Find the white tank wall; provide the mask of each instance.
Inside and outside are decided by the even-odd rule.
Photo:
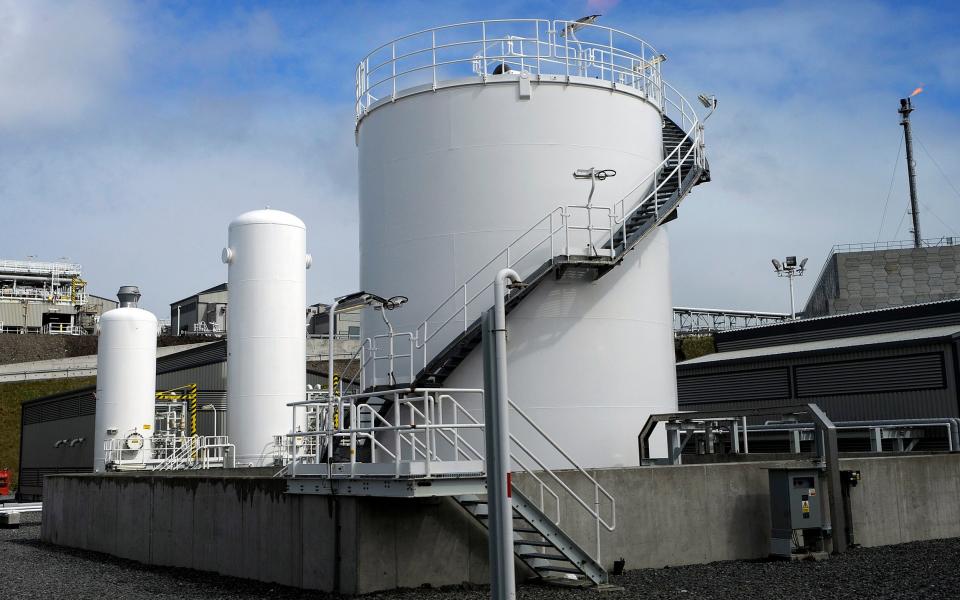
[[[104,441],[111,438],[124,439],[135,432],[146,438],[153,437],[156,371],[157,318],[151,313],[140,308],[124,307],[105,312],[99,320],[98,361],[94,451],[94,464],[96,472],[103,471],[105,458]],[[116,434],[107,434],[115,428]]]
[[[534,84],[531,100],[519,100],[516,83],[460,86],[412,96],[376,108],[362,120],[359,131],[361,231],[361,286],[382,295],[405,294],[411,302],[390,315],[398,331],[411,330],[452,291],[511,241],[558,205],[584,204],[590,183],[572,179],[575,168],[615,168],[617,176],[598,184],[597,205],[611,205],[647,176],[662,159],[661,118],[657,110],[636,96],[589,85]],[[596,282],[546,280],[508,316],[510,396],[583,465],[594,467],[637,464],[636,436],[649,413],[676,411],[668,239],[663,229],[650,236],[624,263]],[[482,364],[477,350],[446,381],[448,387],[482,387]],[[375,314],[365,320],[365,336],[379,329]],[[533,443],[551,467],[566,466]],[[525,443],[536,439],[514,424]]]
[[[510,397],[570,455],[585,467],[637,466],[639,462],[637,435],[650,414],[677,411],[677,393],[670,285],[668,232],[662,226],[639,245],[620,266],[593,283],[547,279],[508,315],[508,384]],[[515,414],[511,414],[510,428],[520,440],[552,467],[568,469],[569,465]],[[481,348],[477,347],[444,384],[448,387],[483,387]],[[651,437],[651,450],[654,456],[665,456],[665,441],[661,435]],[[482,406],[472,406],[473,413],[482,420]]]
[[[305,322],[306,291],[305,286],[306,270],[310,261],[306,251],[306,227],[298,217],[281,211],[266,209],[244,213],[231,222],[228,233],[229,241],[223,257],[228,266],[229,307],[228,312],[227,406],[227,432],[236,449],[236,465],[265,464],[274,451],[273,436],[288,433],[291,428],[291,413],[286,403],[303,400],[306,387],[305,357],[306,353]]]
[[[660,112],[637,96],[590,85],[534,84],[531,100],[519,100],[517,83],[507,83],[454,87],[410,96],[372,110],[360,123],[358,136],[359,166],[361,289],[387,296],[402,294],[410,298],[409,304],[390,314],[397,331],[412,330],[445,297],[520,234],[558,206],[585,203],[590,182],[572,179],[576,168],[614,168],[618,175],[599,184],[595,204],[612,205],[643,179],[662,159]],[[381,331],[378,315],[365,315],[364,332]]]

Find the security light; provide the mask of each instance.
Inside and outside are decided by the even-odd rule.
[[[656,65],[664,62],[667,60],[667,56],[662,53],[650,59],[649,63],[652,65]]]
[[[776,272],[779,277],[787,277],[790,285],[790,296],[791,318],[796,319],[793,278],[804,274],[806,264],[808,259],[804,258],[798,262],[797,256],[787,256],[782,263],[776,259],[772,259],[772,263]]]

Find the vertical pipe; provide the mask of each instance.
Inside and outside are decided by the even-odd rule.
[[[327,426],[326,428],[329,434],[333,424],[332,421],[334,404],[333,403],[334,393],[333,388],[334,366],[334,357],[333,353],[335,322],[335,312],[340,300],[335,298],[328,309],[328,365],[327,382],[329,405],[327,413]],[[333,435],[327,435],[327,462],[329,466],[332,462],[333,448]]]
[[[913,224],[913,231],[914,247],[918,248],[922,247],[922,239],[919,220],[915,165],[913,156],[912,133],[909,114],[914,110],[910,98],[900,99],[900,109],[897,111],[902,115],[901,124],[904,130],[904,134],[909,185],[911,213]]]
[[[507,385],[505,302],[506,280],[520,281],[518,274],[509,269],[503,269],[498,273],[494,283],[495,306],[483,314],[482,323],[484,363],[486,460],[489,518],[489,555],[491,567],[491,588],[493,600],[512,600],[516,598],[513,552],[512,509],[508,482],[510,437],[507,410],[509,399]]]

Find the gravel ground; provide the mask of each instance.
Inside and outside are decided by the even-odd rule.
[[[843,556],[819,562],[735,561],[682,567],[628,571],[611,581],[625,590],[598,596],[595,592],[527,584],[518,589],[519,599],[662,598],[789,598],[793,599],[884,598],[960,598],[960,538],[873,548],[854,549]],[[39,541],[39,516],[27,515],[20,530],[0,530],[0,594],[3,598],[30,599],[68,598],[99,599],[109,597],[189,599],[324,598],[322,594],[188,570],[151,567],[94,553],[51,546]],[[406,599],[430,600],[483,599],[489,594],[482,587],[407,590],[366,596],[383,600]]]

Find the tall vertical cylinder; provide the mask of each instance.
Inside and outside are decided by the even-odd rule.
[[[422,93],[410,93],[371,108],[358,124],[361,288],[381,295],[409,295],[410,302],[391,316],[396,330],[435,336],[428,346],[428,361],[471,321],[493,300],[488,292],[478,301],[470,301],[506,263],[528,274],[564,249],[540,242],[561,224],[556,208],[586,203],[591,185],[571,176],[576,170],[591,167],[617,170],[617,176],[598,184],[593,203],[609,207],[646,181],[664,158],[661,109],[642,94],[585,78],[570,86],[565,79],[542,79],[533,85],[529,99],[518,94],[518,75],[503,75]],[[525,297],[508,316],[511,398],[585,467],[637,465],[636,433],[650,414],[677,411],[667,231],[659,226],[615,269],[596,281],[550,278]],[[444,385],[457,388],[482,387],[481,354],[475,350],[447,378]],[[510,429],[553,468],[566,466],[539,435],[512,422]],[[384,332],[377,314],[365,315],[364,336]],[[587,240],[572,232],[569,247],[583,248]],[[505,248],[524,234],[528,236],[507,255]],[[470,303],[467,319],[461,307]]]
[[[285,405],[303,399],[306,386],[305,291],[306,270],[312,261],[307,253],[305,225],[299,218],[286,212],[266,209],[243,213],[229,224],[228,247],[224,249],[222,259],[228,266],[229,309],[228,313],[227,410],[227,432],[236,449],[236,465],[261,466],[270,465],[281,450],[275,443],[275,436],[286,434],[291,430],[291,410]]]
[[[123,454],[111,453],[114,458],[132,459],[134,454],[147,451],[153,433],[156,375],[156,341],[158,321],[152,313],[135,307],[135,300],[103,314],[99,321],[98,360],[94,450],[94,465],[97,472],[105,471],[107,458],[104,444],[111,443],[113,448]]]

